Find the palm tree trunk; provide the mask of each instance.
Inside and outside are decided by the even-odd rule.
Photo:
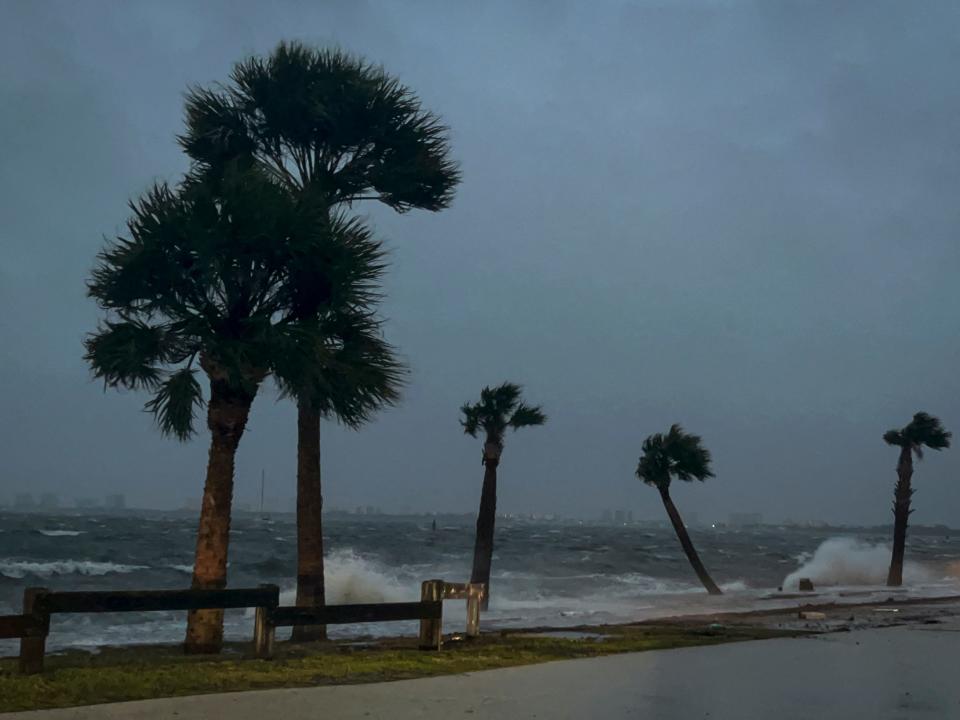
[[[711,595],[723,594],[710,576],[702,563],[696,550],[690,538],[680,515],[670,496],[668,488],[662,487],[658,489],[669,517],[683,549],[690,563],[702,584]]]
[[[913,489],[911,483],[913,469],[912,464],[912,448],[908,445],[904,445],[901,450],[897,467],[898,479],[895,489],[895,495],[893,509],[895,522],[894,527],[894,537],[891,563],[888,574],[887,585],[891,587],[898,587],[902,585],[902,579],[906,537]]]
[[[211,442],[198,531],[193,574],[191,587],[199,589],[223,589],[226,585],[226,578],[235,459],[236,450],[245,428],[254,394],[231,386],[226,379],[211,377],[211,393],[206,422],[211,432]],[[221,650],[223,639],[223,610],[198,610],[189,612],[184,650],[188,653],[216,653]]]
[[[481,583],[486,587],[481,602],[481,609],[486,610],[489,604],[490,588],[489,589],[493,549],[496,511],[497,483],[497,471],[500,453],[499,447],[491,447],[492,443],[488,441],[485,445],[483,462],[485,470],[480,503],[476,526],[475,548],[470,583]]]
[[[305,402],[299,402],[298,407],[297,521],[297,538],[298,556],[296,605],[302,607],[316,607],[325,605],[324,563],[322,519],[322,496],[320,454],[320,414]],[[296,641],[327,640],[326,625],[294,626],[292,638]]]

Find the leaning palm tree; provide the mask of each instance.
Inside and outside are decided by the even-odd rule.
[[[417,96],[381,68],[339,50],[317,49],[297,43],[282,43],[267,57],[251,57],[235,65],[228,85],[191,89],[186,102],[187,129],[179,142],[198,167],[215,174],[222,165],[242,159],[258,164],[295,195],[306,195],[326,206],[330,214],[363,200],[377,200],[400,212],[416,208],[437,211],[449,206],[460,175],[451,159],[446,128],[436,115],[422,109]],[[335,408],[328,410],[325,397],[294,391],[298,404],[298,495],[320,498],[320,454],[319,431],[321,416],[339,416]],[[298,563],[298,605],[323,604],[323,575],[316,554],[321,545],[319,515],[311,520],[298,517],[298,558],[311,549]],[[322,295],[306,287],[298,304],[302,322],[312,323],[326,310]],[[304,636],[310,629],[295,629],[295,636]],[[315,498],[305,506],[320,507]]]
[[[473,404],[464,404],[461,408],[462,417],[460,421],[466,434],[476,438],[480,431],[484,433],[482,463],[485,469],[479,510],[477,519],[474,555],[470,583],[483,583],[485,590],[482,601],[483,609],[487,608],[489,601],[489,588],[493,549],[496,511],[497,471],[503,449],[506,430],[543,425],[547,419],[539,406],[529,406],[521,401],[521,386],[511,383],[504,383],[494,388],[486,387],[481,391],[480,402]]]
[[[323,213],[305,203],[293,203],[287,192],[260,172],[232,168],[210,183],[194,176],[175,188],[159,183],[131,206],[133,214],[127,226],[127,236],[110,243],[100,255],[87,289],[108,317],[86,341],[86,355],[95,375],[111,387],[148,390],[154,395],[145,407],[155,415],[161,431],[185,441],[194,434],[195,411],[205,403],[196,368],[197,364],[210,382],[206,416],[211,439],[196,548],[192,587],[221,588],[225,586],[235,457],[258,388],[277,362],[303,343],[304,330],[292,324],[288,304],[289,269],[295,258],[312,258],[323,253],[328,242]],[[185,648],[189,652],[217,652],[222,645],[222,610],[200,610],[189,614]]]
[[[950,446],[951,433],[944,429],[939,419],[924,412],[917,412],[911,422],[900,430],[889,430],[882,436],[886,443],[900,448],[897,470],[898,480],[895,487],[893,510],[895,522],[892,557],[886,585],[893,587],[901,586],[902,580],[905,546],[909,516],[911,512],[911,499],[914,492],[911,485],[913,470],[913,455],[922,460],[924,446],[936,450],[941,450]]]
[[[658,489],[666,510],[686,556],[701,582],[710,594],[722,594],[720,590],[709,575],[693,545],[682,519],[670,495],[670,485],[673,478],[688,482],[695,479],[701,481],[714,476],[710,468],[711,457],[709,452],[702,444],[699,436],[686,433],[679,425],[673,424],[667,434],[657,433],[647,437],[642,446],[642,452],[635,475],[645,483]]]

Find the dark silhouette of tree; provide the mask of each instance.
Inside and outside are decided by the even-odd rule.
[[[521,386],[511,383],[505,383],[494,388],[486,387],[481,391],[480,402],[473,404],[464,404],[461,408],[461,424],[466,434],[476,438],[481,431],[484,435],[482,462],[485,469],[476,528],[475,548],[470,583],[483,583],[485,587],[482,605],[485,610],[488,605],[490,593],[489,589],[495,529],[497,482],[497,471],[503,449],[506,430],[544,425],[546,417],[539,406],[528,406],[521,401]]]
[[[898,480],[895,487],[893,510],[895,522],[892,557],[886,585],[893,587],[901,586],[902,580],[905,546],[909,516],[911,512],[911,499],[914,492],[911,483],[913,471],[913,454],[920,460],[923,456],[923,447],[938,450],[949,448],[951,433],[944,430],[940,420],[924,412],[917,412],[911,422],[900,430],[889,430],[882,436],[886,443],[900,448],[899,458],[897,468]]]
[[[326,208],[298,199],[254,167],[229,166],[217,178],[192,176],[175,188],[159,183],[134,204],[126,235],[107,244],[89,281],[89,292],[108,317],[86,341],[86,356],[95,374],[111,387],[148,390],[154,395],[145,407],[155,414],[161,430],[184,441],[193,435],[195,414],[205,404],[211,442],[198,534],[192,584],[196,589],[225,587],[235,456],[254,399],[264,378],[272,372],[288,374],[293,358],[309,356],[312,363],[323,363],[353,341],[344,337],[333,343],[326,328],[299,323],[290,305],[296,284],[290,268],[328,289],[333,296],[343,296],[343,278],[325,258],[342,253],[327,221]],[[222,644],[222,610],[190,612],[185,648],[189,652],[217,652]],[[210,398],[205,403],[196,366],[208,377]]]
[[[673,478],[689,482],[695,480],[703,481],[714,476],[710,468],[711,457],[709,452],[703,445],[699,436],[686,433],[679,425],[673,424],[667,434],[656,433],[646,438],[642,446],[642,452],[635,475],[645,483],[658,489],[666,510],[686,556],[701,582],[710,594],[722,594],[708,573],[695,549],[680,515],[670,495],[670,486]]]
[[[210,173],[239,158],[256,163],[294,194],[326,205],[330,214],[364,200],[377,200],[400,212],[416,208],[438,211],[449,206],[460,175],[450,156],[446,128],[436,115],[424,110],[415,94],[377,66],[341,51],[284,42],[267,57],[251,57],[237,64],[227,85],[192,89],[187,98],[187,130],[179,141],[197,166]],[[358,414],[330,401],[325,385],[350,386],[330,377],[334,369],[345,369],[344,363],[327,367],[324,382],[292,382],[287,387],[298,402],[298,606],[312,606],[324,604],[320,455],[320,418],[334,416],[353,428],[366,421],[380,405],[397,401],[397,362],[379,352],[376,361],[369,348],[357,358],[375,361],[363,374],[368,384],[345,406],[365,408]],[[308,286],[302,286],[298,317],[308,323],[324,311],[323,300]],[[325,627],[295,627],[295,639],[324,638]],[[320,388],[320,396],[310,395],[311,388]]]

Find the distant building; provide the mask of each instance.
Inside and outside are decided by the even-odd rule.
[[[759,513],[731,513],[729,517],[729,525],[733,527],[745,527],[756,526],[762,524],[762,515]]]
[[[622,525],[625,520],[625,514],[623,510],[616,510],[614,513],[614,523],[618,525]]]
[[[30,511],[35,509],[35,505],[33,497],[30,493],[20,493],[15,496],[14,505],[14,509],[21,511]]]
[[[88,498],[75,498],[74,504],[77,509],[85,509],[83,510],[92,509],[98,507],[98,501],[92,498]]]
[[[126,504],[125,495],[121,494],[111,494],[106,496],[105,501],[105,508],[109,510],[118,511],[126,509]]]
[[[625,513],[625,519],[627,523],[632,523],[634,522],[634,518],[633,511],[628,509]]]
[[[611,510],[603,510],[601,516],[601,521],[605,523],[611,523],[613,520],[613,518]]]
[[[45,511],[56,511],[59,507],[59,499],[57,495],[53,493],[43,493],[39,503],[39,509]]]

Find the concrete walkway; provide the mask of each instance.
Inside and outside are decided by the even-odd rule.
[[[536,718],[553,720],[643,718],[647,720],[901,720],[960,718],[960,621],[942,624],[916,625],[805,638],[748,642],[712,647],[656,651],[428,679],[375,684],[264,691],[168,699],[4,715],[2,720],[108,720],[299,720],[316,718],[325,720],[498,719]]]

